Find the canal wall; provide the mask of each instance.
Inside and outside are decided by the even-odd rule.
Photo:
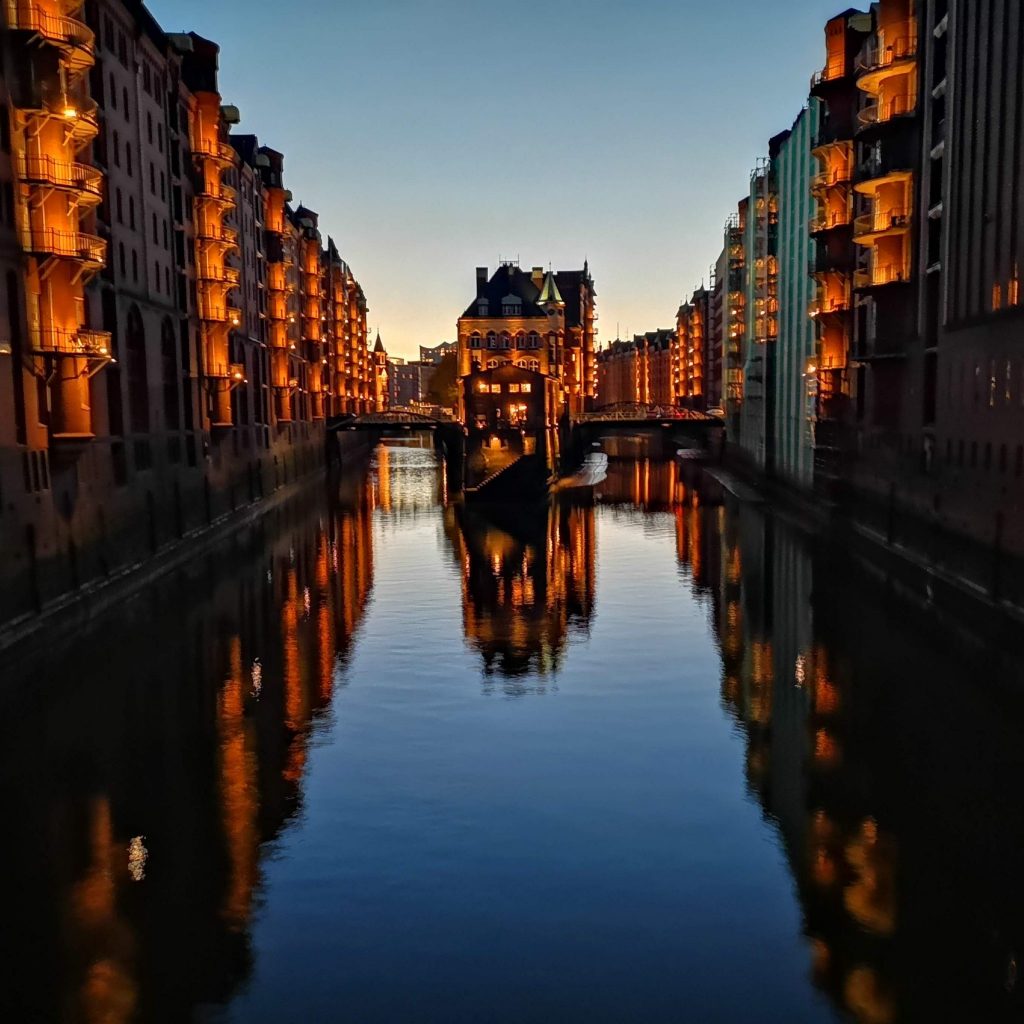
[[[294,424],[284,447],[246,457],[232,447],[212,446],[204,454],[200,473],[151,474],[128,488],[85,487],[73,495],[66,489],[79,479],[89,479],[86,465],[56,493],[64,496],[38,511],[20,543],[4,543],[5,557],[0,564],[0,651],[8,652],[55,626],[73,630],[157,577],[199,553],[231,531],[252,520],[324,477],[327,462],[324,432],[307,424]],[[339,464],[347,467],[367,457],[371,445],[364,436],[347,436],[334,441]]]

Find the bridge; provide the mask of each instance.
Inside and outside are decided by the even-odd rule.
[[[455,423],[452,419],[443,415],[431,415],[408,409],[398,408],[380,412],[356,414],[349,413],[330,418],[327,423],[327,431],[367,429],[365,430],[382,430],[388,428],[433,430],[442,425],[449,426]]]
[[[670,406],[630,402],[611,404],[583,414],[576,418],[575,422],[581,424],[650,425],[663,423],[667,426],[684,423],[697,424],[709,427],[724,424],[723,420],[700,411]]]

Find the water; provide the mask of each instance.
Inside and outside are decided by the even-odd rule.
[[[7,825],[0,849],[0,1019],[20,1021],[868,1021],[1017,1019],[1017,962],[1024,948],[1023,714],[1018,661],[939,630],[834,554],[816,551],[786,524],[682,480],[675,464],[613,459],[605,483],[532,514],[478,513],[447,502],[443,477],[429,448],[389,447],[334,495],[314,491],[98,622],[91,634],[61,640],[7,672],[0,705],[0,799]]]

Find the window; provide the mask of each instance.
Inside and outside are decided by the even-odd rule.
[[[515,337],[515,345],[516,349],[524,349],[526,346],[526,340],[525,336],[522,332],[518,332]]]
[[[520,384],[516,383],[509,383],[509,393],[520,393]]]
[[[126,276],[126,257],[125,248],[123,243],[119,243],[119,265],[120,273],[122,277]]]
[[[487,349],[495,349],[497,346],[497,335],[493,332],[489,332],[487,336]]]
[[[520,386],[520,391],[525,394],[531,392],[532,388],[531,383],[522,383]]]
[[[129,227],[134,230],[136,226],[135,219],[134,197],[129,196]]]
[[[536,332],[530,332],[528,339],[528,347],[532,349],[536,349],[540,347],[540,335]]]
[[[134,282],[138,283],[138,256],[136,250],[132,249],[132,275]]]
[[[155,166],[151,161],[150,166],[150,189],[152,194],[156,195],[156,177]]]
[[[501,349],[508,349],[511,344],[511,340],[510,336],[508,332],[502,332],[501,337]]]
[[[122,92],[123,106],[123,113],[126,121],[130,120],[129,111],[129,100],[127,87],[125,87]]]
[[[120,141],[118,132],[116,130],[112,134],[113,148],[114,165],[120,167]]]
[[[153,140],[153,121],[151,112],[147,112],[147,138],[149,143],[152,144]],[[149,76],[149,70],[148,65],[144,65],[144,76],[147,80]],[[145,86],[148,93],[148,81]]]
[[[110,73],[109,78],[109,83],[110,101],[112,109],[117,110],[117,92],[113,73]]]
[[[479,349],[481,346],[481,338],[479,334],[475,333],[470,337],[470,347],[473,349]]]
[[[126,169],[129,176],[132,176],[133,173],[131,143],[126,143],[125,148]]]
[[[116,189],[115,196],[115,200],[116,218],[119,223],[123,223],[123,199],[121,189]]]
[[[155,211],[152,215],[152,231],[154,244],[158,244],[159,240],[158,229],[158,220]]]
[[[500,394],[502,390],[501,384],[492,384],[490,387],[490,392],[493,394]]]

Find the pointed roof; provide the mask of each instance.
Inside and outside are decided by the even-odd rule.
[[[546,276],[542,290],[537,302],[540,305],[547,303],[555,303],[564,304],[564,301],[560,293],[553,273],[549,271]]]
[[[378,331],[376,335],[376,339],[373,351],[376,352],[384,353],[385,349],[382,342],[379,331]]]

